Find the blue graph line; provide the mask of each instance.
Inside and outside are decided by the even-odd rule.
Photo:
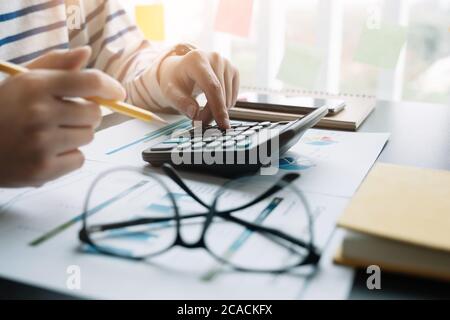
[[[157,130],[146,135],[144,137],[134,141],[127,144],[106,152],[106,155],[113,155],[138,144],[147,142],[165,135],[171,135],[175,130],[187,128],[191,125],[191,121],[187,119],[184,119]]]
[[[252,230],[246,229],[233,243],[229,248],[224,255],[224,257],[229,258],[249,239],[253,232]],[[267,218],[276,208],[279,205],[283,199],[279,198],[275,198],[260,214],[255,220],[254,223],[257,224],[262,224],[263,221],[267,219]]]
[[[83,213],[60,225],[31,242],[29,245],[34,247],[38,246],[57,235],[74,225],[82,220],[84,215],[91,216],[118,201],[148,183],[148,181],[141,181],[135,185],[123,191],[117,195],[111,198],[91,209]]]
[[[114,231],[109,231],[106,236],[106,237],[111,238],[125,238],[129,240],[138,241],[136,242],[148,241],[151,239],[156,238],[159,236],[155,234],[142,231],[138,231],[118,230],[112,230]]]
[[[247,229],[242,232],[240,236],[234,241],[228,249],[224,252],[223,257],[225,260],[229,260],[242,246],[251,236],[253,233],[253,231]],[[278,206],[283,200],[283,198],[275,198],[257,217],[254,222],[256,224],[262,224],[269,216]],[[221,270],[221,266],[210,270],[204,274],[201,278],[201,280],[206,281],[211,281],[218,275]]]

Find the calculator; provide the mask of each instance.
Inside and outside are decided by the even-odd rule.
[[[328,114],[328,108],[324,106],[295,121],[289,122],[272,122],[268,121],[260,122],[251,122],[231,121],[231,129],[221,130],[216,124],[200,128],[196,127],[181,133],[174,135],[166,140],[143,151],[142,156],[144,160],[155,167],[159,167],[167,163],[178,169],[198,171],[229,178],[253,174],[265,167],[270,167],[274,159],[278,160],[281,156],[297,143],[306,131],[314,126]]]

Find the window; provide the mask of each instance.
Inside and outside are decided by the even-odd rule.
[[[219,0],[162,0],[158,1],[144,0],[122,1],[133,14],[135,4],[162,4],[164,8],[166,43],[190,42],[206,50],[215,50],[229,58],[240,68],[243,86],[281,88],[290,87],[376,96],[381,99],[423,101],[427,102],[448,103],[450,94],[450,0],[253,0],[250,32],[248,36],[240,37],[214,30],[215,21]]]

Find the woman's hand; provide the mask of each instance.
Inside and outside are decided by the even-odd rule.
[[[169,56],[162,62],[159,73],[160,84],[163,95],[169,100],[173,107],[193,120],[209,123],[214,119],[221,128],[228,129],[230,126],[228,110],[236,104],[239,88],[239,72],[228,60],[215,53],[207,53],[200,50],[194,50],[183,56]],[[201,93],[205,93],[208,102],[202,111],[195,97]]]
[[[95,127],[101,122],[100,107],[95,103],[84,101],[69,101],[60,97],[84,97],[99,96],[105,99],[125,99],[125,91],[117,81],[98,71],[89,70],[81,71],[91,55],[90,48],[80,48],[67,52],[57,51],[49,53],[29,64],[30,72],[11,77],[0,83],[0,187],[38,186],[68,173],[82,166],[84,158],[79,148],[93,140]]]

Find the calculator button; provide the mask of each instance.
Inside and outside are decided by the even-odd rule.
[[[152,147],[151,150],[152,151],[168,151],[172,150],[175,146],[176,145],[170,144],[163,144],[163,143]]]
[[[222,137],[218,137],[217,140],[218,141],[219,141],[223,142],[228,140],[232,138],[229,136],[220,136]]]
[[[190,140],[192,141],[190,142],[194,143],[198,143],[203,141],[203,137],[196,137]]]
[[[206,147],[206,143],[202,142],[198,142],[198,143],[193,144],[192,148],[195,149],[200,149],[204,147],[205,145]]]
[[[225,141],[227,142],[223,143],[223,147],[226,148],[231,148],[235,146],[236,142],[233,140],[229,140],[231,141]]]
[[[251,145],[251,141],[249,140],[243,140],[239,142],[238,142],[236,146],[238,147],[236,148],[243,149],[247,148]]]
[[[216,129],[210,129],[204,132],[204,137],[215,137],[222,136],[222,132],[220,130]]]
[[[247,139],[247,137],[243,135],[238,135],[240,136],[236,136],[234,139],[234,140],[240,142],[238,141],[242,141],[246,139]]]
[[[190,137],[190,131],[193,129],[178,129],[172,133],[172,137],[174,138],[179,137]]]
[[[233,128],[242,126],[242,122],[236,122],[232,121],[231,126]]]
[[[190,138],[186,137],[178,137],[174,138],[167,140],[162,143],[166,144],[177,144],[184,143],[190,140]]]
[[[178,144],[179,142],[179,140],[177,139],[170,139],[165,141],[164,140],[163,144]]]
[[[240,134],[240,132],[238,131],[229,131],[225,134],[227,135],[225,136],[234,137]]]
[[[279,123],[274,123],[270,125],[269,129],[274,129],[280,125]]]
[[[178,149],[181,150],[187,149],[191,147],[191,143],[187,142],[189,143],[184,143],[178,146]]]
[[[211,143],[206,146],[206,148],[210,149],[214,149],[219,147],[222,146],[222,143],[218,141],[215,141]]]
[[[243,135],[249,137],[256,134],[256,131],[253,130],[249,130],[245,132],[244,131]]]
[[[203,140],[203,142],[209,143],[214,141],[216,140],[212,137],[204,137]]]
[[[247,126],[243,126],[245,127],[238,127],[234,130],[239,131],[244,131],[249,129],[251,127]]]

